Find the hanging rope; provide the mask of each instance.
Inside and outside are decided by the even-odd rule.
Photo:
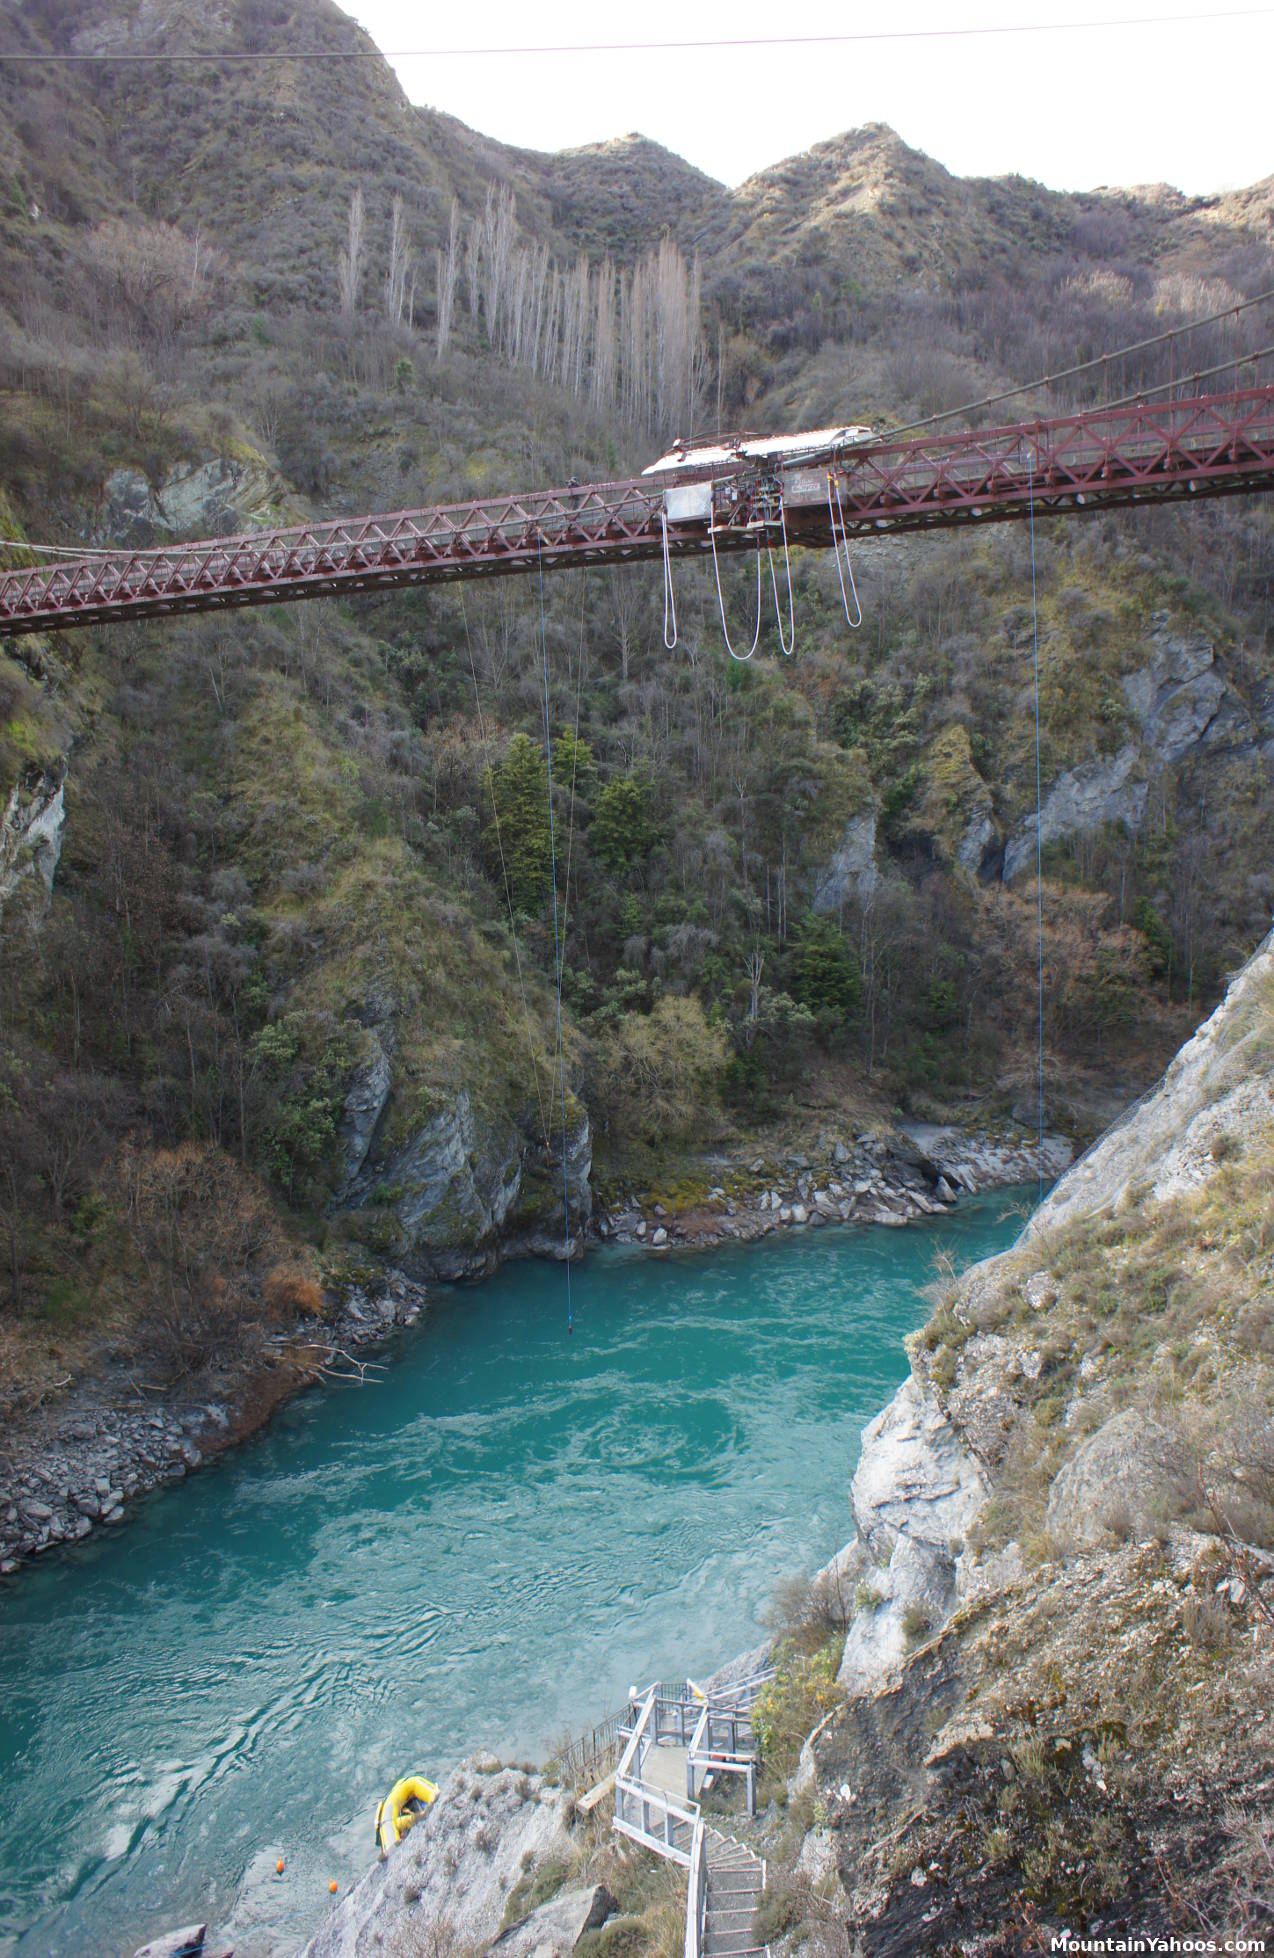
[[[772,590],[776,611],[776,620],[780,645],[784,655],[790,657],[794,649],[795,638],[794,625],[794,603],[783,497],[780,490],[779,503],[788,598],[789,616],[788,639],[784,637],[772,548],[767,544]]]
[[[1039,646],[1033,481],[1034,451],[1028,449],[1028,511],[1030,542],[1033,641],[1034,735],[1036,790],[1037,863],[1038,1073],[1038,1199],[1043,1202],[1044,1168],[1044,974],[1042,875],[1042,817],[1039,684]]]
[[[751,659],[758,645],[761,619],[761,546],[759,536],[757,544],[757,573],[756,626],[751,647],[746,654],[736,652],[728,633],[715,538],[715,526],[710,524],[709,528],[718,600],[724,640],[730,656],[741,663],[745,663]]]
[[[663,565],[664,569],[664,646],[670,652],[677,646],[677,625],[675,601],[671,570],[666,510],[661,512]],[[671,616],[672,637],[669,637],[669,626]]]
[[[463,590],[460,584],[459,597],[477,714],[483,747],[487,789],[491,801],[503,884],[506,896],[519,990],[546,1156],[549,1150],[549,1126],[536,1057],[534,1031],[530,1014],[521,958],[511,886],[503,844],[498,802],[496,798],[487,728],[482,706]]]
[[[554,814],[552,794],[552,756],[549,679],[542,554],[542,534],[537,532],[537,561],[543,678],[544,718],[548,775],[548,791],[556,985],[556,1031],[561,1109],[563,1200],[564,1208],[564,1261],[568,1326],[568,1332],[573,1331],[573,1315],[570,1266],[569,1192],[567,1174],[567,1117],[562,1020],[562,992],[563,968],[556,869]]]
[[[851,630],[857,630],[863,623],[861,606],[854,581],[848,539],[841,501],[839,481],[834,471],[828,471],[828,502],[833,550],[847,623]],[[853,595],[857,619],[850,617],[845,580],[847,574],[849,579],[849,588]],[[837,519],[839,515],[840,536],[845,552],[845,570],[841,570],[840,548],[837,537]],[[833,485],[835,489],[835,505],[833,506]]]

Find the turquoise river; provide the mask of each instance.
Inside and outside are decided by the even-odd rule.
[[[562,1268],[521,1262],[477,1288],[437,1290],[421,1323],[395,1342],[378,1385],[310,1392],[287,1405],[264,1434],[146,1502],[127,1525],[48,1558],[0,1590],[0,1952],[114,1958],[157,1931],[206,1916],[242,1958],[295,1951],[329,1907],[329,1879],[346,1888],[372,1860],[374,1804],[400,1772],[440,1773],[472,1749],[533,1761],[622,1702],[630,1683],[708,1670],[756,1641],[778,1578],[814,1568],[851,1535],[848,1493],[862,1430],[906,1373],[902,1337],[927,1315],[922,1291],[944,1250],[962,1265],[1005,1246],[1021,1227],[1024,1192],[1004,1192],[902,1230],[827,1230],[692,1256],[596,1251],[574,1272],[575,1332],[567,1337]]]

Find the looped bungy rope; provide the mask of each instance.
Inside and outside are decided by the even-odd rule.
[[[675,649],[678,638],[675,599],[671,571],[666,510],[661,514],[664,578],[664,644],[667,651]],[[669,625],[671,615],[672,635],[669,639]]]
[[[567,1173],[567,1118],[562,1015],[563,962],[560,934],[554,822],[549,678],[542,555],[542,533],[537,533],[537,558],[543,677],[544,717],[548,774],[548,794],[556,988],[556,1035],[561,1107],[563,1200],[564,1210],[564,1261],[568,1326],[568,1332],[573,1331],[573,1316],[570,1263],[569,1191]]]
[[[724,641],[731,658],[743,664],[751,659],[758,645],[761,619],[761,548],[759,536],[757,546],[757,578],[756,623],[752,644],[746,654],[736,652],[728,633],[715,536],[715,526],[710,523],[709,530],[719,606]]]
[[[1042,814],[1040,736],[1039,646],[1033,476],[1034,452],[1027,449],[1028,486],[1028,514],[1030,545],[1033,641],[1034,741],[1036,785],[1037,875],[1038,1057],[1038,1200],[1043,1202],[1044,1164],[1044,973],[1042,875]]]
[[[780,491],[779,504],[789,608],[788,638],[784,638],[780,604],[778,594],[772,547],[767,542],[767,551],[780,645],[784,655],[790,657],[794,649],[795,638],[794,625],[794,604],[788,543],[786,530],[784,502]]]
[[[863,617],[854,579],[838,479],[834,471],[828,471],[828,500],[833,550],[847,623],[851,630],[856,630],[863,624]],[[850,617],[845,575],[849,577],[849,589],[853,594],[857,619]],[[843,574],[841,568],[840,547],[837,536],[837,520],[839,516],[840,540],[844,545],[845,565]],[[833,486],[835,490],[835,505],[833,506]]]

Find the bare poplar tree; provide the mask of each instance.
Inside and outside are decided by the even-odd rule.
[[[351,195],[347,226],[347,244],[338,257],[338,284],[340,311],[345,317],[352,317],[356,311],[362,278],[364,251],[364,202],[361,186],[357,186]]]
[[[391,322],[398,324],[403,320],[413,257],[401,194],[393,198],[391,218],[390,253],[384,288],[384,302],[386,315]]]
[[[489,342],[494,348],[498,343],[501,320],[501,303],[505,292],[506,278],[515,222],[516,200],[508,185],[502,186],[497,194],[494,185],[489,185],[482,221],[482,243],[485,261],[483,299]]]
[[[445,255],[440,248],[437,253],[437,332],[436,357],[440,363],[445,357],[450,337],[458,273],[459,219],[459,202],[454,196],[451,203],[448,242]]]
[[[482,233],[481,220],[476,216],[470,220],[465,251],[465,270],[469,312],[472,319],[477,320],[481,290],[481,267]]]
[[[610,259],[606,259],[597,270],[594,280],[593,321],[593,348],[590,378],[590,396],[593,407],[605,412],[614,406],[617,360],[615,293],[615,271]]]

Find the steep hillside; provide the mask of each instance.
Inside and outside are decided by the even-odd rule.
[[[813,555],[794,564],[797,656],[727,660],[710,572],[677,572],[679,646],[665,649],[657,569],[549,581],[542,638],[537,593],[516,583],[23,642],[0,660],[1,1077],[7,1102],[5,1393],[18,1398],[90,1364],[104,1337],[180,1373],[207,1341],[177,1337],[183,1317],[254,1349],[290,1309],[268,1272],[282,1265],[327,1299],[386,1260],[414,1271],[482,1269],[509,1243],[541,1242],[566,1180],[582,1228],[590,1188],[690,1199],[718,1180],[704,1153],[747,1161],[844,1121],[867,1130],[907,1116],[1020,1129],[1034,1121],[1035,982],[1033,649],[1026,537],[1010,532],[870,545],[856,555],[866,625],[848,634],[831,564]],[[385,507],[635,469],[686,423],[904,422],[1192,318],[1272,285],[1268,189],[1202,201],[1157,191],[1065,198],[1019,182],[964,184],[878,126],[826,143],[730,192],[638,137],[552,158],[514,150],[407,101],[381,61],[222,63],[218,52],[369,47],[336,7],[229,0],[215,8],[7,3],[0,19],[12,47],[207,54],[207,61],[0,71],[0,537],[72,546],[187,536],[314,511]],[[1040,529],[1039,548],[1048,1122],[1084,1138],[1143,1087],[1268,921],[1273,694],[1269,509],[1251,502]],[[138,1153],[181,1197],[215,1295],[171,1311],[170,1260],[129,1192]],[[546,662],[563,962],[567,1138],[546,1119],[559,1097],[544,691]],[[227,1220],[238,1204],[282,1235],[247,1258]],[[1191,366],[1233,354],[1233,323],[1189,337]],[[1112,390],[1161,379],[1157,353],[1112,373]],[[745,569],[723,591],[732,624],[756,602]]]
[[[1016,1251],[977,1268],[951,1291],[913,1349],[913,1380],[867,1433],[852,1496],[858,1536],[825,1582],[855,1602],[839,1676],[851,1693],[810,1744],[800,1776],[804,1843],[784,1891],[788,1927],[831,1911],[860,1926],[863,1952],[907,1951],[934,1925],[944,1948],[1046,1948],[1050,1935],[1260,1935],[1274,1923],[1267,1822],[1274,1763],[1267,1729],[1274,1617],[1274,1379],[1270,1333],[1274,940],[1268,939],[1151,1097],[1060,1182]]]

